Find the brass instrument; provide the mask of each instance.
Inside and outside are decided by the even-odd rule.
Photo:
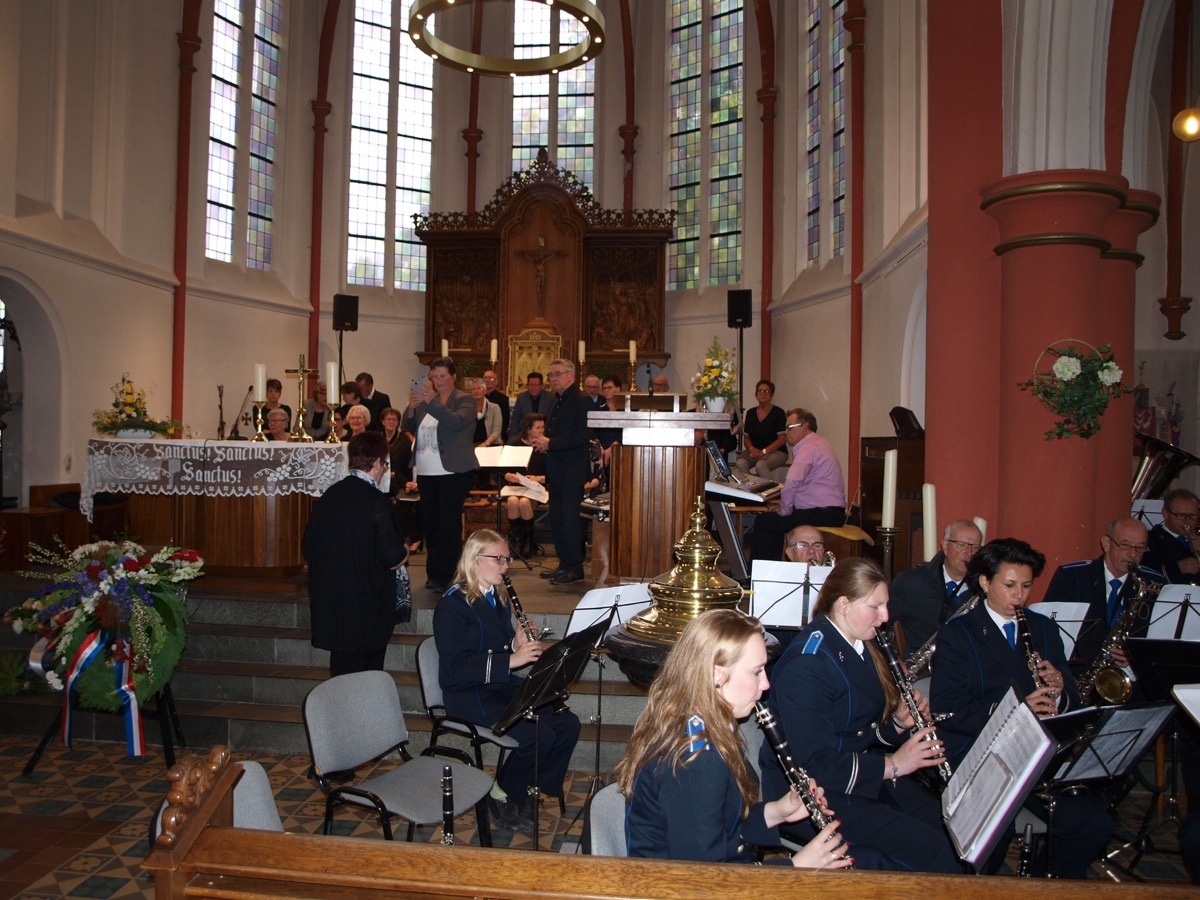
[[[442,817],[443,835],[441,839],[441,845],[453,845],[455,841],[454,831],[453,790],[453,784],[452,769],[450,765],[443,765],[441,780],[442,790]]]
[[[1113,662],[1113,649],[1127,639],[1138,620],[1148,615],[1149,606],[1160,592],[1162,585],[1146,581],[1138,576],[1136,565],[1130,565],[1128,576],[1135,589],[1134,594],[1127,600],[1121,613],[1113,627],[1103,641],[1099,652],[1088,669],[1077,681],[1079,692],[1085,705],[1090,705],[1094,693],[1109,703],[1122,704],[1128,700],[1132,692],[1132,681],[1122,668]]]
[[[914,684],[929,665],[936,650],[937,631],[922,645],[905,659],[906,678],[910,684]],[[968,612],[976,606],[979,600],[979,594],[975,594],[969,598],[957,608],[947,621],[958,617]]]
[[[1033,677],[1035,691],[1043,689],[1049,686],[1048,682],[1040,675],[1039,668],[1042,658],[1034,646],[1031,632],[1029,626],[1026,611],[1022,606],[1014,610],[1014,618],[1016,623],[1018,636],[1026,655],[1028,667]]]
[[[808,812],[810,820],[817,832],[826,827],[834,819],[821,805],[815,791],[809,784],[810,779],[805,770],[796,763],[790,752],[790,747],[776,719],[765,704],[758,702],[755,706],[755,715],[774,753],[790,784],[794,788]]]
[[[507,573],[502,573],[502,579],[505,587],[515,616],[528,641],[538,642],[543,637],[551,633],[553,629],[543,628],[540,632],[525,613],[510,579]]]
[[[915,696],[913,687],[903,669],[897,656],[889,633],[883,629],[877,629],[875,641],[884,655],[897,688],[914,721],[914,731],[932,726],[938,721],[944,721],[950,714],[935,715],[928,719],[921,710]],[[943,758],[936,768],[942,786],[948,785],[953,773],[950,764]],[[936,731],[930,731],[923,740],[937,741]]]
[[[832,551],[827,550],[823,556],[821,564],[822,566],[833,567],[836,565],[836,558]]]

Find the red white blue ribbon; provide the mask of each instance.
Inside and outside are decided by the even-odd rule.
[[[77,680],[95,660],[103,650],[105,642],[100,632],[96,631],[88,635],[78,649],[67,670],[64,688],[64,707],[62,719],[62,739],[65,746],[71,747],[71,717],[72,697]]]
[[[122,700],[128,755],[140,756],[145,754],[145,743],[141,712],[136,696],[132,660],[115,662],[116,689]]]

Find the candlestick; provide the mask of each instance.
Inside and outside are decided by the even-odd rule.
[[[987,530],[988,524],[987,520],[981,517],[974,517],[973,522],[980,531],[981,535],[981,544],[986,543],[987,539]]]
[[[885,576],[890,582],[893,571],[893,546],[895,537],[898,532],[898,528],[880,526],[876,530],[881,539],[881,543],[883,552],[883,568]]]
[[[449,356],[449,343],[447,339],[442,339],[440,342],[440,356],[444,358]]]
[[[265,364],[254,364],[254,383],[255,391],[254,402],[261,404],[266,401],[266,374],[267,368]]]
[[[334,422],[334,410],[341,400],[338,362],[328,361],[325,366],[325,375],[327,391],[326,398],[326,415],[329,425],[329,430],[324,443],[336,444],[341,443]]]
[[[896,497],[898,450],[892,449],[885,452],[884,457],[884,472],[881,525],[886,528],[891,528],[895,526],[895,517]]]
[[[923,538],[924,560],[928,561],[933,559],[937,552],[938,536],[938,529],[936,509],[936,490],[934,484],[926,483],[922,485],[923,531]]]
[[[498,339],[491,339],[490,344],[490,358],[491,363],[495,364],[498,358]]]
[[[637,361],[637,344],[636,340],[630,340],[629,345],[629,361],[631,366],[636,365]]]

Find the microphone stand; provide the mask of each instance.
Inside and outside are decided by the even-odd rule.
[[[241,439],[239,428],[242,416],[245,410],[246,403],[248,402],[254,389],[254,385],[250,385],[243,400],[233,427],[229,435],[230,439]]]
[[[217,440],[225,440],[225,421],[223,415],[223,384],[218,384],[218,401],[219,419]]]

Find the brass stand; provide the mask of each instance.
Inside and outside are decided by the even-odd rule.
[[[890,582],[892,577],[893,563],[893,546],[895,538],[899,531],[897,527],[890,527],[878,526],[876,530],[882,541],[883,559],[883,569],[885,575]]]
[[[256,433],[250,440],[253,442],[268,442],[268,438],[263,431],[262,402],[255,405],[256,423]]]
[[[628,393],[637,393],[636,378],[636,362],[631,362],[629,365],[629,384]]]
[[[303,421],[306,411],[304,403],[305,383],[306,376],[317,374],[317,369],[305,368],[305,355],[300,353],[298,369],[285,369],[285,374],[297,376],[298,382],[298,409],[295,426],[290,437],[289,442],[296,442],[313,443],[313,438],[305,432]],[[331,417],[331,434],[333,433]]]

